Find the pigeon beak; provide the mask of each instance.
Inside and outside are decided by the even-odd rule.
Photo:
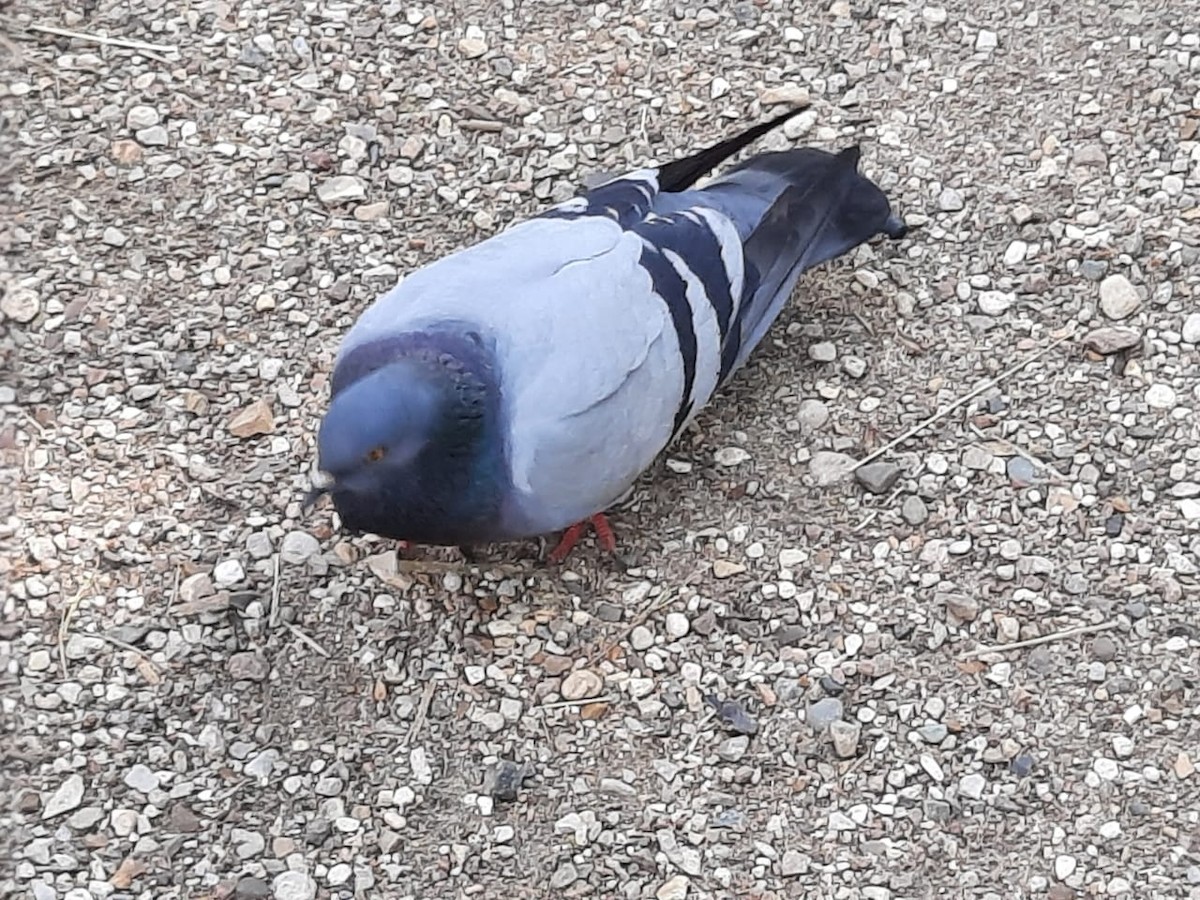
[[[324,472],[318,472],[316,477],[314,477],[312,486],[305,495],[302,506],[302,511],[306,512],[324,495],[330,492],[334,484],[333,477]]]

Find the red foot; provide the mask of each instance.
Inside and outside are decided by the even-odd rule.
[[[577,523],[566,529],[558,543],[550,553],[547,558],[550,563],[555,564],[562,562],[569,554],[580,538],[589,522],[594,528],[599,544],[606,551],[613,554],[616,550],[616,542],[615,537],[605,515],[601,513],[593,516],[588,520]]]

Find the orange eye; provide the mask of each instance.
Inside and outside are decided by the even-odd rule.
[[[384,446],[377,446],[369,451],[366,455],[366,460],[369,462],[376,462],[380,460],[385,456],[386,450]]]

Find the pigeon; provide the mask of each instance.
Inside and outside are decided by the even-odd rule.
[[[605,515],[739,369],[781,312],[801,274],[882,234],[898,240],[907,232],[881,188],[859,172],[859,147],[830,152],[807,147],[760,153],[697,186],[716,167],[798,112],[795,108],[684,158],[622,174],[411,273],[370,305],[344,337],[331,376],[331,398],[317,435],[319,473],[305,507],[329,493],[344,530],[418,544],[462,547],[529,539],[564,531],[549,560],[562,561],[590,522],[603,549],[615,553],[616,542]]]

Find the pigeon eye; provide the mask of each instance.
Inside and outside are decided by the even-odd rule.
[[[367,462],[376,462],[382,459],[386,453],[386,448],[383,446],[377,446],[368,451],[365,458]]]

